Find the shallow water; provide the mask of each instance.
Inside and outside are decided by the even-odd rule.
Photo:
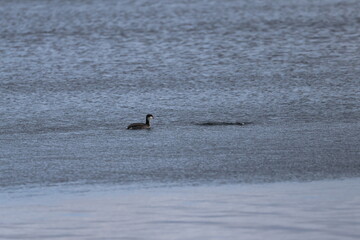
[[[16,191],[11,194],[0,194],[0,238],[5,239],[157,239],[231,239],[317,239],[332,240],[339,239],[354,240],[360,237],[359,225],[360,219],[359,178],[342,180],[301,183],[282,183],[221,185],[217,186],[178,187],[166,188],[160,187],[128,186],[124,188],[104,186],[67,186],[43,188],[36,188],[24,191]]]

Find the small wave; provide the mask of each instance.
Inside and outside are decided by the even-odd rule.
[[[206,122],[202,123],[197,123],[194,125],[205,126],[219,126],[236,125],[240,126],[252,124],[252,122]]]

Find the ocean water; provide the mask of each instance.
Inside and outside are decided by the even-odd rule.
[[[288,180],[308,180],[360,176],[359,130],[360,110],[360,3],[356,1],[223,1],[140,1],[2,1],[0,11],[0,142],[1,146],[0,187],[9,187],[71,183],[98,183],[121,184],[143,182],[163,183],[240,182],[268,182]],[[128,124],[145,120],[146,113],[154,114],[153,131],[131,132],[125,130]],[[251,123],[244,125],[228,125],[237,122]]]
[[[49,187],[46,195],[41,187],[30,192],[16,192],[10,195],[0,194],[0,239],[50,239],[73,240],[127,239],[167,240],[218,239],[248,239],[252,240],[271,239],[287,239],[292,240],[305,239],[316,240],[320,239],[329,240],[359,240],[360,208],[359,177],[343,180],[331,180],[302,183],[283,182],[260,184],[229,184],[217,186],[180,186],[168,188],[139,188],[134,186],[122,188],[112,187],[104,190],[102,186],[88,188],[80,187]]]
[[[234,185],[270,184],[284,182],[303,182],[360,177],[360,2],[356,0],[291,1],[241,0],[194,0],[150,1],[143,0],[67,1],[44,0],[12,1],[0,1],[0,194],[11,194],[18,191],[26,196],[31,189],[40,189],[44,194],[63,187],[78,189],[124,187],[136,185],[140,188],[204,185]],[[153,114],[152,129],[143,131],[126,131],[127,124],[144,121],[147,113]],[[350,212],[346,217],[353,218]]]

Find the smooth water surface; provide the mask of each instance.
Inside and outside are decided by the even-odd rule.
[[[253,240],[270,239],[286,239],[335,240],[339,239],[350,240],[359,239],[360,209],[359,178],[343,180],[310,182],[306,183],[277,183],[211,186],[156,188],[140,189],[134,186],[123,188],[111,187],[104,190],[102,185],[88,188],[83,185],[79,187],[49,187],[44,195],[44,189],[36,189],[13,193],[10,197],[0,193],[0,239],[7,239],[100,239],[147,239],[151,240],[218,239],[249,239]]]

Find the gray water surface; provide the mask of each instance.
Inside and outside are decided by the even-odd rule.
[[[355,0],[293,1],[189,1],[185,0],[165,1],[32,1],[1,1],[0,13],[0,187],[10,187],[67,184],[122,184],[135,183],[196,184],[218,182],[250,182],[299,181],[360,176],[359,132],[360,128],[360,2]],[[149,131],[126,131],[126,125],[144,120],[146,113],[154,114],[153,129]],[[241,126],[232,123],[251,123]]]

